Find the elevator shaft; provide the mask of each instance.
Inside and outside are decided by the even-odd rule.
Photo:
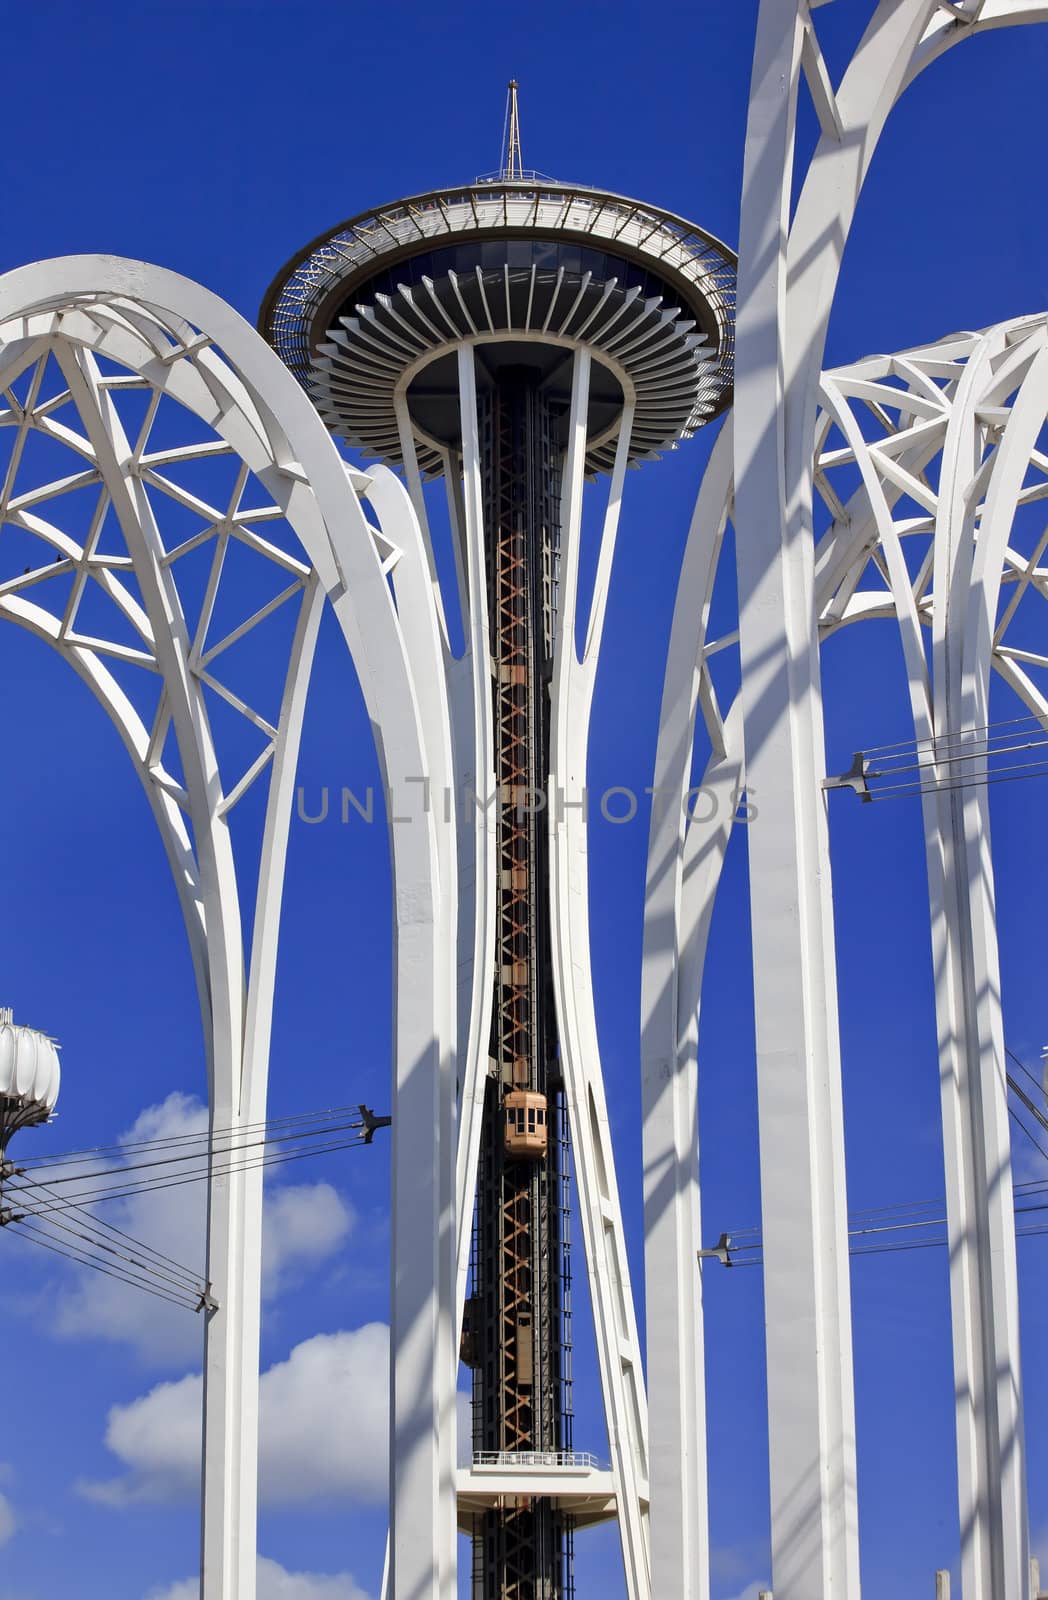
[[[475,1451],[521,1453],[562,1451],[571,1448],[570,1283],[567,1264],[569,1156],[550,961],[548,820],[545,805],[549,765],[550,689],[556,618],[560,455],[555,443],[555,418],[536,371],[514,366],[502,369],[479,398],[495,743],[497,829],[496,942],[492,1028],[477,1190],[470,1317],[474,1345],[473,1428]],[[569,1600],[573,1594],[571,1522],[550,1499],[527,1497],[484,1513],[474,1536],[473,1587],[474,1600]]]

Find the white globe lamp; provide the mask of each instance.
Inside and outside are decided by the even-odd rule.
[[[49,1120],[56,1104],[60,1086],[60,1070],[57,1045],[49,1036],[29,1027],[15,1024],[10,1008],[0,1008],[0,1164],[4,1159],[8,1142],[17,1130]]]

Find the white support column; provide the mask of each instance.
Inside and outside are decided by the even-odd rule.
[[[551,924],[554,991],[583,1230],[629,1600],[650,1600],[651,1586],[647,1531],[647,1415],[637,1330],[602,1077],[593,1002],[589,943],[585,792],[589,718],[600,633],[590,626],[582,664],[575,649],[578,572],[590,359],[585,349],[575,353],[562,507],[562,560],[557,642],[553,676],[549,816],[551,847]],[[614,539],[629,444],[629,415],[625,416],[619,441],[603,540]]]
[[[207,1273],[216,1308],[206,1312],[201,1600],[221,1600],[232,1591],[251,1600],[255,1589],[259,1425],[258,1388],[261,1306],[263,1170],[258,1167],[231,1174],[212,1174],[209,1181]],[[303,601],[288,666],[270,782],[256,896],[237,1109],[229,1123],[212,1110],[211,1127],[221,1126],[223,1152],[235,1144],[237,1128],[257,1128],[266,1118],[269,1060],[277,948],[289,825],[307,689],[325,595],[314,575]],[[219,1166],[231,1165],[220,1155]]]
[[[686,809],[709,604],[731,493],[732,438],[730,418],[716,443],[699,494],[682,563],[668,651],[655,766],[646,890],[641,1010],[647,1394],[649,1415],[652,1594],[681,1596],[681,1600],[708,1600],[710,1589],[703,1314],[698,1252],[701,1246],[698,1128],[698,1005],[709,924],[734,811],[733,796],[740,772],[740,762],[715,749],[703,788],[715,798],[713,815],[687,822]],[[685,905],[685,844],[694,855]]]
[[[156,641],[157,657],[179,746],[200,871],[207,941],[208,1009],[204,1019],[210,1081],[207,1277],[216,1308],[208,1312],[205,1332],[201,1600],[218,1600],[236,1587],[247,1600],[254,1598],[256,1505],[257,1413],[257,1311],[249,1304],[259,1282],[261,1247],[261,1173],[214,1170],[214,1128],[232,1129],[231,1144],[245,1120],[242,1094],[244,1019],[243,943],[235,871],[228,827],[220,815],[221,781],[201,691],[192,673],[190,639],[172,570],[165,563],[163,545],[112,396],[102,388],[93,354],[58,346],[55,351],[96,456],[124,535]]]
[[[446,487],[465,645],[457,660],[451,653],[444,603],[438,582],[406,390],[398,386],[394,401],[408,490],[421,530],[432,593],[428,609],[422,591],[416,591],[412,616],[403,616],[406,648],[412,652],[412,634],[431,634],[435,617],[443,650],[431,651],[426,665],[413,652],[412,673],[420,698],[435,701],[426,726],[440,727],[450,736],[445,759],[433,764],[432,803],[437,831],[454,842],[454,859],[446,861],[444,875],[456,904],[444,909],[445,924],[456,932],[442,948],[452,967],[456,1037],[452,1053],[458,1132],[455,1171],[456,1263],[452,1296],[455,1336],[460,1335],[471,1243],[473,1208],[486,1079],[492,1002],[495,926],[496,817],[490,803],[494,794],[493,722],[485,556],[474,353],[471,345],[460,345],[457,352],[463,456],[463,483],[455,483],[451,451],[444,451]],[[371,474],[383,496],[394,491],[382,487],[384,468]],[[442,705],[441,718],[434,716],[438,680]]]
[[[810,529],[790,521],[785,466],[783,352],[789,188],[803,28],[796,5],[764,1],[759,16],[744,170],[739,287],[735,513],[747,781],[757,791],[759,814],[748,828],[759,1102],[774,1588],[781,1600],[856,1600],[859,1590],[853,1389],[840,1067],[827,832],[823,794],[823,736]]]
[[[414,436],[405,388],[398,387],[394,396],[394,407],[408,492],[421,538],[423,557],[430,587],[430,613],[439,633],[445,660],[450,658],[448,631],[444,599],[438,575]],[[389,468],[373,469],[369,475],[374,481],[380,471],[388,473]],[[428,636],[432,622],[426,621],[423,626],[424,635]],[[405,641],[410,647],[410,640],[405,629]]]
[[[51,334],[84,350],[67,373],[128,542],[146,609],[107,574],[107,588],[145,643],[140,659],[162,673],[184,772],[184,787],[165,773],[159,759],[167,722],[149,732],[92,649],[63,639],[59,621],[17,596],[6,598],[3,613],[31,628],[64,653],[111,713],[145,785],[162,831],[185,911],[211,1051],[212,1123],[237,1128],[263,1103],[268,1015],[286,818],[293,786],[292,730],[300,716],[304,683],[289,684],[281,731],[268,754],[273,766],[251,969],[257,1004],[245,992],[242,941],[227,818],[246,781],[223,793],[189,636],[137,467],[90,352],[124,363],[195,414],[256,474],[301,540],[353,654],[389,787],[410,796],[409,780],[427,774],[427,741],[400,625],[379,552],[337,451],[306,396],[253,329],[215,296],[178,275],[113,258],[84,256],[24,269],[0,277],[0,324],[12,318],[20,348],[27,315],[52,317]],[[442,925],[439,842],[416,785],[418,824],[392,830],[397,948],[395,1033],[391,1509],[391,1583],[396,1600],[455,1600],[454,1370],[452,1337],[454,1104],[446,1049],[446,951],[455,933]],[[208,1331],[204,1560],[201,1580],[206,1600],[254,1600],[257,1362],[257,1191],[215,1182],[212,1195],[210,1261],[217,1309]],[[305,673],[313,619],[299,628],[291,671]],[[280,557],[315,599],[309,563]],[[192,840],[178,813],[180,806],[192,819]]]
[[[468,745],[474,759],[458,768],[464,870],[471,870],[473,881],[472,924],[463,930],[471,951],[470,965],[463,971],[460,1010],[468,1007],[469,1028],[462,1068],[456,1183],[458,1222],[455,1315],[460,1330],[468,1273],[478,1164],[487,1076],[493,999],[496,925],[497,816],[494,759],[494,723],[481,470],[474,349],[466,344],[457,349],[463,460],[460,532],[465,553],[466,649],[456,675],[457,719],[464,731],[459,746]]]
[[[434,930],[434,1018],[439,1054],[435,1119],[428,1131],[439,1198],[434,1211],[436,1263],[434,1341],[429,1351],[438,1434],[432,1443],[438,1454],[434,1564],[441,1596],[454,1594],[455,1522],[447,1513],[445,1478],[454,1471],[456,1327],[452,1309],[455,1278],[455,1063],[457,1058],[455,972],[458,911],[458,862],[454,811],[444,805],[454,783],[446,676],[446,636],[428,539],[414,502],[390,468],[373,468],[366,493],[384,538],[398,550],[391,571],[404,654],[416,695],[426,771],[402,774],[404,788],[394,785],[391,822],[395,863],[405,852],[399,831],[424,829],[429,834],[436,859],[438,896]],[[419,1225],[415,1202],[420,1174],[415,1166],[396,1167],[393,1203],[401,1220],[395,1241],[395,1282],[416,1277],[427,1234]],[[395,1133],[406,1117],[418,1117],[431,1091],[422,1079],[407,1108],[400,1101],[400,1085],[406,1081],[398,1054],[398,1090],[394,1122]],[[405,1449],[402,1416],[396,1427],[391,1468],[398,1486],[402,1469],[413,1472],[418,1440]],[[401,1371],[405,1357],[399,1337],[392,1342],[394,1385],[403,1397],[405,1381],[414,1388],[420,1375],[417,1365]],[[416,1005],[412,973],[398,970],[398,1012]],[[402,1558],[395,1598],[415,1592],[404,1586]],[[407,1229],[416,1238],[402,1263]],[[414,1129],[406,1142],[414,1149]]]
[[[258,1348],[259,1312],[252,1296],[260,1293],[262,1171],[220,1172],[212,1174],[208,1187],[208,1217],[207,1278],[216,1309],[206,1311],[203,1404],[204,1409],[203,1492],[201,1506],[201,1600],[223,1600],[234,1584],[247,1600],[254,1600],[257,1508]],[[246,1119],[213,1108],[210,1126],[233,1129],[224,1142],[232,1147]]]
[[[428,775],[417,702],[407,677],[399,626],[386,625],[371,638],[372,703],[380,706],[382,693],[407,695],[410,704],[383,723],[381,750],[387,786],[404,809],[391,824],[394,895],[394,1055],[391,1241],[390,1545],[389,1600],[455,1600],[455,1530],[453,1329],[450,1298],[442,1300],[443,1254],[454,1250],[454,1219],[446,1203],[451,1188],[441,1166],[454,1158],[454,1127],[449,1065],[440,1036],[441,1019],[446,1015],[441,950],[454,943],[454,930],[442,917],[436,835],[421,787],[406,780]],[[348,610],[358,526],[330,530],[343,577],[335,607]],[[357,618],[347,614],[343,622],[350,637]]]
[[[819,786],[824,762],[813,584],[811,454],[819,375],[836,282],[856,203],[886,119],[902,87],[939,52],[981,28],[1026,19],[1044,9],[1001,0],[965,30],[933,0],[881,0],[837,88],[823,71],[809,8],[792,0],[761,0],[747,136],[741,226],[736,394],[736,518],[748,779],[759,793],[759,820],[749,829],[762,1156],[774,1583],[781,1600],[858,1594],[855,1459],[840,1078],[826,818]],[[802,179],[790,227],[796,105],[802,53],[816,80],[813,91],[824,133]]]
[[[949,768],[943,782],[969,784],[925,796],[925,818],[938,1024],[950,1259],[961,1527],[961,1564],[963,1593],[1028,1597],[1030,1584],[1013,1191],[988,792],[983,781],[986,757],[974,752],[969,762]],[[990,676],[1002,572],[1018,497],[1048,406],[1048,356],[1042,331],[1008,355],[1003,334],[989,335],[971,356],[958,387],[943,453],[936,524],[933,641],[934,735],[937,739],[988,724]],[[993,457],[977,538],[973,534],[979,500],[972,484],[984,478],[982,411],[1006,400],[1018,376],[1023,378]]]
[[[958,376],[946,391],[931,394],[941,416],[926,435],[943,458],[927,492],[935,523],[930,579],[934,675],[929,670],[912,580],[890,509],[899,451],[887,456],[868,446],[844,396],[853,388],[867,400],[876,398],[870,383],[892,371],[888,359],[823,378],[824,401],[860,467],[891,585],[907,669],[915,734],[930,757],[938,748],[953,758],[940,772],[944,790],[923,796],[939,1048],[951,1285],[962,1579],[967,1593],[1025,1597],[1028,1572],[1017,1287],[1006,1080],[985,761],[977,741],[966,763],[957,735],[989,722],[989,684],[996,632],[1005,633],[1008,617],[997,622],[1001,581],[1013,519],[1029,456],[1048,407],[1044,326],[997,329],[950,351]],[[1008,418],[990,455],[984,417],[1003,413]],[[1019,385],[1010,414],[1005,404]]]
[[[954,1359],[958,1487],[960,1504],[962,1592],[1027,1600],[1029,1576],[1013,1201],[1004,1045],[986,792],[972,789],[925,798],[926,844],[941,1078]]]

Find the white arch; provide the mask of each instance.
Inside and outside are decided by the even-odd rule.
[[[709,605],[731,498],[732,423],[729,415],[715,444],[697,499],[682,563],[668,651],[653,782],[653,803],[646,882],[641,1014],[647,1371],[651,1441],[651,1538],[653,1591],[709,1600],[709,1559],[701,1284],[697,1254],[701,1246],[698,1153],[697,1043],[701,973],[713,904],[734,808],[722,788],[735,789],[741,774],[736,727],[734,740],[724,738],[704,662]],[[699,702],[708,720],[713,752],[703,785],[717,795],[713,817],[689,822],[685,815]],[[698,872],[709,887],[706,893],[692,883],[690,926],[683,885]]]
[[[958,730],[988,723],[989,672],[996,671],[1048,727],[1048,704],[1007,639],[1020,597],[1031,588],[1045,592],[1035,573],[1041,547],[1028,559],[1008,544],[1016,509],[1048,495],[1048,463],[1034,447],[1048,410],[1046,319],[1041,315],[889,357],[875,357],[823,376],[810,479],[833,519],[814,551],[814,589],[820,637],[870,617],[896,617],[907,670],[915,735],[933,752]],[[987,791],[974,785],[924,796],[942,1090],[954,1331],[962,1567],[967,1593],[1010,1596],[1029,1584],[1011,1181]],[[731,485],[715,456],[700,494],[678,596],[663,701],[646,905],[644,1038],[646,1078],[675,1063],[680,1101],[671,1136],[666,1107],[646,1113],[649,1388],[653,1410],[701,1369],[701,1291],[692,1263],[699,1245],[694,1054],[702,952],[730,819],[719,812],[696,843],[672,797],[685,792],[691,764],[695,710],[708,657],[725,643],[705,639],[703,600],[712,587],[720,523],[731,505]],[[737,698],[722,720],[707,713],[712,774],[725,768],[742,702]],[[653,1562],[660,1558],[661,1521],[680,1501],[659,1478],[656,1455],[652,1499]],[[683,1289],[652,1265],[670,1228],[676,1230]],[[915,579],[902,556],[902,542],[924,537],[929,546]],[[700,1330],[675,1358],[666,1326]],[[705,1517],[704,1484],[698,1479],[682,1511]],[[834,479],[859,467],[861,482],[848,499],[837,491]],[[976,744],[964,773],[977,780],[986,760]],[[929,671],[922,632],[937,639]],[[1014,584],[1017,598],[1004,607],[1001,584]],[[687,852],[703,863],[689,882]],[[669,1193],[680,1197],[671,1221],[666,1214]],[[878,418],[874,438],[859,413]],[[925,515],[912,515],[912,499],[923,501]],[[876,587],[862,587],[869,568]]]
[[[173,272],[111,257],[74,257],[23,268],[0,278],[1,379],[7,384],[36,351],[53,349],[65,373],[100,480],[113,500],[144,602],[145,618],[112,569],[104,573],[105,588],[144,634],[143,663],[162,674],[165,693],[157,725],[147,730],[104,662],[123,647],[79,640],[10,584],[0,596],[3,614],[35,629],[66,654],[112,715],[146,785],[172,861],[194,954],[210,1057],[212,1124],[235,1128],[264,1116],[272,985],[287,826],[308,667],[323,592],[332,602],[357,667],[390,789],[410,794],[408,780],[426,772],[430,753],[397,610],[385,578],[400,551],[368,524],[346,468],[305,395],[255,331],[217,297]],[[115,360],[203,421],[262,483],[299,537],[308,559],[289,563],[307,597],[290,662],[279,727],[270,730],[273,768],[249,975],[244,979],[240,912],[227,818],[246,786],[225,787],[217,767],[202,688],[206,670],[185,619],[176,578],[155,524],[136,455],[98,365],[98,357]],[[434,932],[441,909],[440,846],[432,814],[421,810],[413,826],[392,830],[397,941],[394,1109],[394,1189],[413,1193],[442,1220],[428,1245],[402,1210],[394,1213],[393,1345],[391,1502],[393,1593],[448,1599],[454,1594],[453,1405],[454,1376],[448,1298],[452,1271],[453,1115],[450,1075],[448,971]],[[205,1366],[204,1519],[201,1590],[204,1600],[252,1599],[254,1591],[261,1190],[257,1171],[210,1179],[209,1270],[217,1309],[209,1314]],[[175,727],[185,783],[176,782],[161,762],[168,719]],[[402,546],[411,550],[403,515],[395,515]],[[401,581],[398,597],[410,609],[412,585]],[[70,562],[86,555],[56,543]],[[380,480],[375,499],[390,501]],[[413,660],[426,644],[413,638]]]
[[[758,792],[777,797],[748,831],[751,889],[767,1318],[773,1581],[780,1600],[817,1594],[855,1597],[859,1592],[853,1394],[840,1073],[829,862],[822,778],[823,738],[814,595],[811,451],[824,342],[839,269],[861,187],[892,104],[923,67],[952,44],[987,28],[1046,19],[1048,8],[1034,0],[969,0],[948,7],[935,0],[880,0],[849,65],[835,89],[818,45],[817,14],[802,0],[761,0],[744,164],[738,292],[735,476],[740,622],[747,773]],[[803,74],[823,131],[793,205],[795,109]]]

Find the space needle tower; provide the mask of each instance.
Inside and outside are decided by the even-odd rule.
[[[460,187],[428,191],[358,215],[309,243],[278,273],[263,303],[259,325],[338,438],[404,475],[425,538],[430,538],[424,482],[445,478],[468,664],[449,662],[449,703],[456,776],[495,798],[474,829],[460,828],[458,926],[446,931],[458,953],[459,1247],[455,1324],[461,1331],[460,1358],[472,1372],[474,1474],[458,1495],[459,1526],[472,1533],[475,1600],[566,1600],[573,1595],[573,1533],[608,1513],[619,1518],[630,1596],[651,1593],[642,1574],[647,1466],[642,1378],[589,989],[588,936],[578,896],[586,860],[578,832],[595,649],[574,650],[583,484],[610,477],[596,592],[585,636],[596,646],[626,468],[656,457],[718,415],[731,400],[734,255],[704,230],[653,206],[523,169],[516,82],[509,89],[501,171]],[[583,1497],[555,1475],[583,1459],[572,1436],[569,1228],[572,1159],[577,1181],[612,1449],[612,1493]]]

